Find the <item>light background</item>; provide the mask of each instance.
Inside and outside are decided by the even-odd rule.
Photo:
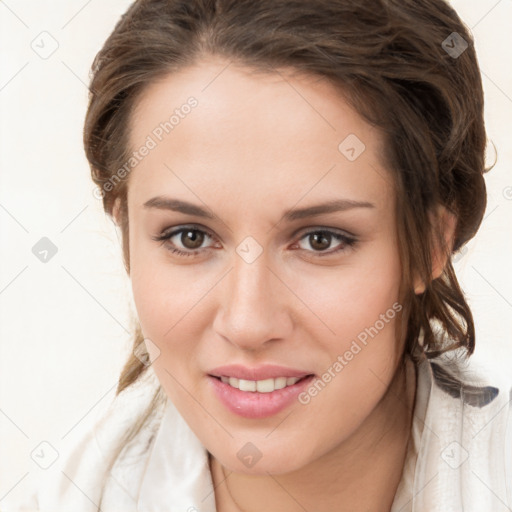
[[[95,198],[82,145],[82,130],[87,98],[88,71],[94,56],[131,2],[127,0],[89,1],[52,0],[44,2],[13,0],[0,3],[0,227],[1,241],[0,270],[0,502],[7,493],[22,496],[24,486],[43,471],[29,455],[44,440],[58,451],[92,423],[113,397],[119,371],[129,351],[131,292],[122,262],[120,241],[112,222],[103,214],[100,201]],[[488,367],[491,376],[499,372],[512,382],[512,271],[512,173],[512,69],[510,65],[512,42],[512,0],[457,0],[452,3],[474,35],[484,81],[488,137],[498,149],[498,163],[487,176],[488,206],[482,229],[456,264],[457,274],[473,308],[477,331],[476,359]],[[37,260],[31,249],[42,237],[48,237],[59,250],[47,264]],[[54,44],[59,48],[45,60],[33,50],[46,51]],[[488,162],[496,157],[490,144]]]

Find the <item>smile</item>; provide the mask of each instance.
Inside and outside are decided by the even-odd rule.
[[[260,419],[275,415],[297,402],[297,398],[311,383],[315,379],[314,375],[310,374],[300,377],[283,377],[269,378],[262,380],[248,380],[225,376],[217,376],[209,375],[208,378],[214,394],[223,405],[232,413],[250,419]]]

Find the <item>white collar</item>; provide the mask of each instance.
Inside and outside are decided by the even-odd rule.
[[[207,455],[207,451],[176,409],[170,400],[167,400],[166,407],[161,426],[154,443],[141,487],[137,510],[141,512],[153,512],[162,510],[190,512],[216,512],[214,490]]]

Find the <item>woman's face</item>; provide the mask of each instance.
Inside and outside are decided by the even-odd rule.
[[[262,75],[219,59],[203,62],[149,86],[132,116],[130,141],[139,161],[129,176],[128,198],[130,271],[136,308],[157,376],[178,410],[209,452],[226,467],[234,471],[256,474],[288,472],[306,466],[350,439],[368,422],[395,374],[398,354],[394,336],[401,271],[398,253],[392,181],[382,162],[380,133],[360,118],[325,79],[292,77],[284,72]],[[315,375],[294,383],[284,378]],[[239,368],[218,368],[236,364]]]

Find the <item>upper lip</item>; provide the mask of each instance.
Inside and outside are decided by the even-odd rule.
[[[233,365],[226,365],[217,367],[211,370],[209,374],[216,377],[224,376],[253,381],[282,377],[296,377],[300,378],[313,374],[310,372],[278,365],[268,364],[251,368],[241,365],[235,364]]]

